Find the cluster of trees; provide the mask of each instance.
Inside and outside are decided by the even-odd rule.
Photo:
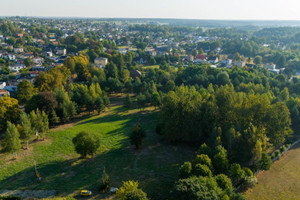
[[[289,109],[284,102],[280,102],[272,103],[272,98],[266,94],[236,92],[233,86],[226,85],[215,89],[211,85],[206,89],[202,89],[198,92],[192,87],[182,86],[164,96],[162,108],[162,119],[161,123],[158,127],[158,132],[166,139],[170,141],[193,143],[201,144],[204,142],[211,144],[222,144],[228,151],[231,160],[252,166],[260,160],[262,152],[267,151],[272,146],[278,147],[284,142],[286,138],[292,134],[292,130],[290,129],[291,121]]]
[[[243,191],[250,187],[253,187],[257,182],[256,178],[253,176],[253,172],[248,168],[241,168],[240,164],[234,163],[230,164],[226,149],[220,145],[209,147],[205,143],[199,148],[198,155],[193,160],[192,162],[186,162],[179,168],[179,180],[175,183],[174,194],[178,199],[228,199],[239,200],[244,199],[240,194],[235,192],[238,187],[240,191]],[[263,158],[260,163],[260,167],[263,169],[269,169],[272,162],[270,158],[267,154],[263,154]]]
[[[48,117],[43,110],[41,113],[41,111],[37,109],[36,111],[31,111],[28,115],[24,112],[21,113],[17,125],[14,124],[9,121],[7,121],[7,128],[2,141],[2,146],[4,151],[7,152],[13,153],[14,156],[17,156],[17,152],[21,149],[22,144],[28,149],[29,142],[33,141],[34,135],[36,140],[44,139],[44,138],[46,134],[49,130],[49,122]]]

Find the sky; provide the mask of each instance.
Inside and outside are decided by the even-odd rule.
[[[110,18],[171,18],[194,19],[209,19],[232,20],[300,20],[300,0],[0,0],[0,16],[33,16],[56,17],[87,17]]]

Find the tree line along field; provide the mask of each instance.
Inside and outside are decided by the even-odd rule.
[[[300,199],[300,186],[299,182],[300,178],[300,171],[299,167],[300,163],[300,143],[294,147],[294,148],[290,150],[279,160],[274,163],[269,171],[263,171],[257,174],[258,184],[254,188],[249,190],[244,194],[247,199],[252,200],[266,200],[271,199],[275,200],[288,199]]]
[[[193,155],[194,151],[191,147],[173,146],[161,143],[158,138],[155,132],[155,127],[157,123],[158,113],[155,109],[150,107],[141,112],[139,109],[132,109],[128,110],[116,105],[103,114],[79,121],[75,124],[53,130],[48,135],[45,141],[31,144],[29,150],[22,150],[19,154],[17,160],[12,160],[11,155],[7,154],[1,155],[0,169],[0,188],[12,190],[20,189],[29,190],[56,190],[59,196],[60,192],[63,196],[77,193],[81,189],[89,189],[97,193],[101,180],[104,166],[111,181],[111,186],[118,187],[122,186],[122,181],[135,180],[139,181],[141,187],[153,199],[166,197],[173,186],[174,182],[177,178],[178,168],[188,157]],[[72,138],[81,131],[85,131],[92,132],[99,135],[101,144],[96,154],[93,158],[81,159],[74,149],[72,141]],[[143,145],[142,150],[137,151],[129,144],[129,136],[134,126],[140,123],[146,131],[147,136]],[[37,162],[37,169],[42,178],[41,182],[37,184],[34,168],[34,162]]]

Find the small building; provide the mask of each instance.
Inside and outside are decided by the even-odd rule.
[[[16,48],[12,49],[14,50],[14,53],[19,54],[19,53],[23,53],[24,51],[23,47],[18,47],[20,48]]]
[[[65,56],[67,54],[67,50],[64,48],[60,48],[59,50],[58,48],[56,54]]]
[[[25,68],[25,65],[23,64],[16,64],[12,66],[9,66],[9,69],[13,72],[19,72],[20,70]]]
[[[97,67],[102,68],[104,68],[108,63],[108,58],[98,57],[100,58],[95,58],[94,63]]]
[[[40,57],[34,57],[32,60],[34,64],[43,64],[44,62],[44,58]]]
[[[0,90],[3,90],[5,87],[6,86],[6,82],[0,82]]]
[[[0,98],[6,95],[9,96],[10,96],[10,92],[6,90],[1,89],[0,92]]]
[[[245,61],[235,61],[234,64],[234,66],[241,67],[245,67],[246,63]]]
[[[141,76],[141,72],[137,70],[131,70],[130,73],[130,77],[134,79],[142,77]]]
[[[269,70],[275,70],[276,68],[276,64],[270,63],[268,63],[264,66]]]

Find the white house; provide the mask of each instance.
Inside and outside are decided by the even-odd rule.
[[[100,58],[95,58],[94,63],[97,67],[102,68],[103,68],[107,65],[108,61],[108,59],[107,58],[99,57]]]
[[[60,49],[57,49],[57,54],[60,55],[66,55],[67,54],[67,50],[64,48]]]
[[[3,90],[5,88],[6,84],[6,82],[1,82],[0,85],[0,90]]]
[[[24,51],[23,47],[18,47],[20,48],[14,48],[14,53],[19,54],[19,53],[23,53]]]
[[[40,57],[34,57],[32,60],[34,64],[40,64],[44,63],[44,58]]]
[[[13,72],[19,72],[20,70],[25,68],[25,65],[21,64],[16,64],[12,66],[9,66],[9,69]]]

